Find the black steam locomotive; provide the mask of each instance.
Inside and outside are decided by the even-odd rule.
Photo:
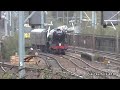
[[[55,54],[56,53],[61,54],[65,54],[65,49],[66,51],[68,47],[66,41],[66,32],[59,29],[55,29],[52,33],[52,34],[49,35],[48,40],[48,44],[47,42],[48,46],[49,49],[48,49],[50,52]]]
[[[65,54],[65,50],[67,50],[68,46],[67,47],[66,36],[66,32],[62,30],[58,29],[54,29],[49,32],[44,29],[35,29],[31,31],[31,40],[32,48],[35,49],[39,49],[43,52],[47,52],[55,54]]]

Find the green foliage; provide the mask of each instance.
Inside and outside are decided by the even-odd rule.
[[[25,47],[30,47],[31,45],[30,39],[25,39]]]
[[[105,28],[103,28],[100,24],[99,26],[98,24],[97,29],[94,29],[90,27],[83,28],[81,31],[82,34],[93,34],[94,31],[95,33],[95,35],[101,35],[112,36],[116,36],[116,30],[114,30],[114,29],[109,27]],[[118,31],[120,37],[120,26],[116,26],[116,27]]]
[[[14,37],[7,37],[3,42],[3,47],[2,51],[3,55],[3,59],[8,60],[11,58],[9,57],[15,54],[15,52],[18,52],[18,35],[16,33]]]

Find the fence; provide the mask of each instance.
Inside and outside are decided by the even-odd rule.
[[[95,49],[98,50],[112,52],[112,53],[116,52],[116,37],[104,36],[95,36]],[[74,35],[70,34],[68,35],[67,36],[67,41],[70,46],[74,46],[73,45],[80,47],[92,49],[93,47],[93,39],[92,35],[82,35],[78,34],[80,35]],[[120,51],[120,37],[119,39],[119,53]],[[75,39],[75,44],[73,43],[73,39]]]

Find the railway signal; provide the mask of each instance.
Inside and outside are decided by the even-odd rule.
[[[116,29],[116,57],[118,57],[119,51],[119,36],[118,31],[115,26],[119,24],[118,23],[120,20],[118,20],[118,15],[120,12],[120,11],[102,11],[101,14],[102,14],[101,17],[102,15],[101,19],[102,17],[101,23],[105,29],[107,26],[112,26],[115,31]]]
[[[102,11],[101,14],[101,26],[102,24],[103,28],[106,28],[108,26],[112,26],[115,27],[113,26],[118,25],[118,13],[120,12],[116,11]]]

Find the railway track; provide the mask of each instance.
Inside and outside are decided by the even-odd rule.
[[[63,71],[71,74],[71,76],[75,76],[75,77],[80,79],[82,78],[86,78],[90,72],[92,72],[101,73],[105,71],[101,71],[93,67],[92,67],[84,62],[77,59],[77,58],[65,55],[59,56],[61,55],[57,55],[42,53],[38,53],[40,54],[36,57],[42,58],[45,61],[46,67],[50,69],[51,70],[55,70],[55,72],[58,71]],[[17,78],[19,76],[17,75],[19,72],[21,70],[17,69],[20,67],[16,65],[7,64],[9,63],[5,63],[2,65],[3,69],[2,69],[5,73],[6,71],[4,69],[6,67],[10,69],[8,70],[12,70],[13,68],[16,69],[17,72],[16,72],[17,74],[16,74]],[[40,68],[39,67],[38,63],[35,65],[38,65],[38,68],[34,67],[26,67],[24,68],[26,72],[30,72],[28,71],[35,73],[33,72],[38,72],[38,73],[42,70],[44,69]],[[97,76],[93,74],[93,76],[89,78],[107,78],[109,77],[103,76],[101,75]],[[119,77],[114,75],[114,78],[119,78]],[[3,63],[1,62],[0,62],[1,65]],[[25,77],[27,77],[26,75]],[[110,77],[111,79],[111,76]]]
[[[73,73],[74,73],[74,75],[80,76],[84,76],[88,74],[90,74],[90,72],[95,72],[96,74],[105,73],[109,73],[107,72],[106,72],[94,67],[89,64],[88,64],[83,60],[81,61],[77,58],[66,55],[68,56],[65,55],[61,56],[58,55],[58,56],[50,54],[49,53],[50,57],[52,57],[57,60],[57,61],[62,68],[67,69],[65,70]],[[104,78],[108,78],[109,77],[110,79],[113,78],[119,78],[119,77],[115,75],[110,76],[105,77],[107,76],[103,75],[96,76],[98,75],[93,75],[95,79],[96,77],[99,78],[97,77],[101,78],[99,77]],[[77,62],[74,61],[76,58]],[[83,64],[78,64],[78,62],[81,63]],[[86,70],[85,66],[88,67]]]
[[[42,53],[39,53],[38,57],[40,57],[45,60],[47,67],[52,70],[53,74],[55,72],[61,72],[59,71],[63,72],[64,70],[64,73],[69,73],[69,75],[73,76],[79,79],[83,78],[74,73],[66,69],[58,62],[56,58],[55,58],[49,54],[45,53],[46,54]]]
[[[75,58],[74,58],[66,55],[61,57],[65,58],[70,61],[78,67],[83,70],[87,72],[86,73],[85,77],[91,77],[95,79],[95,78],[100,79],[106,79],[104,78],[108,79],[107,78],[106,76],[98,75],[97,75],[93,74],[92,76],[92,72],[95,72],[97,74],[97,73],[101,73],[101,71],[91,67],[83,62],[82,62],[79,60]],[[78,73],[79,73],[79,72],[78,71]]]
[[[106,57],[107,60],[108,58],[110,62],[115,65],[119,67],[120,65],[120,59],[118,57],[118,59],[114,56],[116,56],[115,53],[110,53],[106,52],[108,53],[105,52],[96,50],[96,52],[95,53],[100,55]],[[69,51],[67,52],[74,52],[78,54],[80,54],[84,52],[86,52],[91,53],[92,51],[92,49],[83,49],[77,48],[73,50],[72,48],[67,50]]]
[[[105,65],[100,63],[94,63],[94,64],[92,63],[94,62],[83,60],[81,59],[80,55],[79,55],[72,53],[71,55],[69,54],[65,54],[70,57],[75,58],[74,60],[82,61],[83,63],[87,65],[91,68],[95,69],[99,71],[107,74],[109,74],[113,75],[109,77],[111,78],[113,76],[115,78],[120,78],[120,76],[117,75],[119,74],[115,75],[113,72],[109,72],[99,69],[101,67],[100,64],[101,64],[103,68]],[[94,67],[93,65],[95,64],[97,64],[97,67]],[[91,64],[93,64],[92,66]],[[77,62],[77,64],[78,64],[78,63]]]
[[[63,60],[59,57],[61,56],[52,55],[54,54],[49,54],[39,53],[39,55],[41,55],[49,57],[56,61],[59,66],[62,70],[63,71],[65,71],[69,73],[74,76],[78,77],[79,78],[84,78],[80,75],[79,75],[65,67],[61,64],[60,59]],[[58,59],[59,59],[59,60],[58,61]]]
[[[120,55],[119,53],[118,56],[117,58],[116,56],[116,54],[115,53],[107,52],[98,50],[93,51],[96,53],[96,54],[100,54],[105,56],[109,58],[111,58],[117,60],[118,57],[118,59],[119,59]],[[86,52],[91,52],[94,50],[91,49],[78,47],[69,46],[68,49],[69,47],[68,51],[74,50],[74,52],[81,52],[79,53]]]
[[[4,74],[11,72],[17,77],[14,79],[18,79],[19,77],[19,72],[24,69],[25,69],[26,75],[22,78],[25,78],[29,75],[28,72],[36,73],[37,72],[38,73],[44,69],[45,68],[49,68],[50,70],[49,66],[50,66],[46,60],[45,58],[38,56],[37,57],[42,58],[43,61],[44,59],[45,63],[44,65],[39,65],[40,61],[36,62],[36,64],[31,66],[30,64],[30,66],[26,65],[25,64],[25,68],[21,69],[19,69],[19,65],[14,65],[10,63],[4,62],[5,63],[0,62],[2,71],[4,71]],[[26,57],[28,58],[23,62],[30,62],[28,61],[32,58],[31,57],[36,57],[36,56],[32,56],[30,57]],[[42,62],[42,64],[43,64],[43,63]],[[12,70],[13,70],[13,71],[12,72]],[[32,77],[33,77],[33,76],[32,75]],[[35,77],[35,79],[36,79],[36,78]]]
[[[43,58],[44,58],[44,62],[45,61],[48,68],[54,71],[54,70],[57,71],[62,71],[63,70],[59,64],[56,60],[57,59],[55,59],[51,57],[50,58],[47,54],[45,55],[38,55]]]
[[[17,65],[12,65],[8,63],[4,63],[3,65],[2,62],[0,62],[1,65],[2,64],[2,67],[3,68],[1,68],[4,72],[3,76],[4,75],[7,73],[11,73],[15,75],[16,76],[15,79],[18,79],[19,77],[19,73],[22,69],[20,70],[19,71],[19,66]],[[24,67],[26,68],[22,68],[25,69],[26,75],[22,78],[26,79],[24,78],[28,77],[29,74],[27,73],[30,72],[34,73],[38,72],[39,73],[42,69],[43,71],[43,68],[29,67]],[[32,77],[33,77],[33,76],[32,75]]]
[[[64,73],[69,73],[69,75],[70,75],[77,78],[81,79],[82,77],[66,69],[62,66],[61,65],[58,61],[49,55],[45,54],[41,54],[38,56],[37,57],[41,58],[45,61],[46,65],[47,68],[51,70],[55,69],[55,70],[55,71],[59,71],[60,73],[60,69],[62,71],[64,71]],[[10,72],[13,68],[16,72],[13,73],[16,75],[16,78],[20,77],[18,75],[19,71],[22,71],[20,70],[19,70],[19,66],[17,65],[12,65],[9,63],[4,63],[0,62],[1,65],[2,63],[2,67],[1,68],[4,72],[4,73],[8,72],[9,69]],[[35,73],[36,71],[40,74],[39,72],[42,70],[43,70],[43,68],[39,68],[39,65],[37,69],[37,67],[26,67],[22,69],[25,69],[26,72],[31,72]],[[22,78],[26,78],[29,74],[32,74],[30,73],[26,75]],[[38,64],[39,63],[35,64],[38,65]],[[8,71],[7,68],[9,68]],[[56,68],[58,69],[56,70],[55,68]],[[41,75],[36,75],[39,76]]]
[[[39,68],[41,69],[37,68],[29,67],[26,67],[20,70],[18,65],[12,65],[8,63],[3,63],[5,64],[2,64],[1,68],[2,66],[1,70],[2,69],[4,73],[3,75],[5,75],[7,73],[11,73],[15,75],[16,76],[15,79],[18,79],[19,77],[19,72],[24,69],[25,69],[26,72],[32,72],[41,71],[43,69]],[[25,78],[29,75],[26,75],[22,78]],[[0,64],[2,63],[1,61]]]

